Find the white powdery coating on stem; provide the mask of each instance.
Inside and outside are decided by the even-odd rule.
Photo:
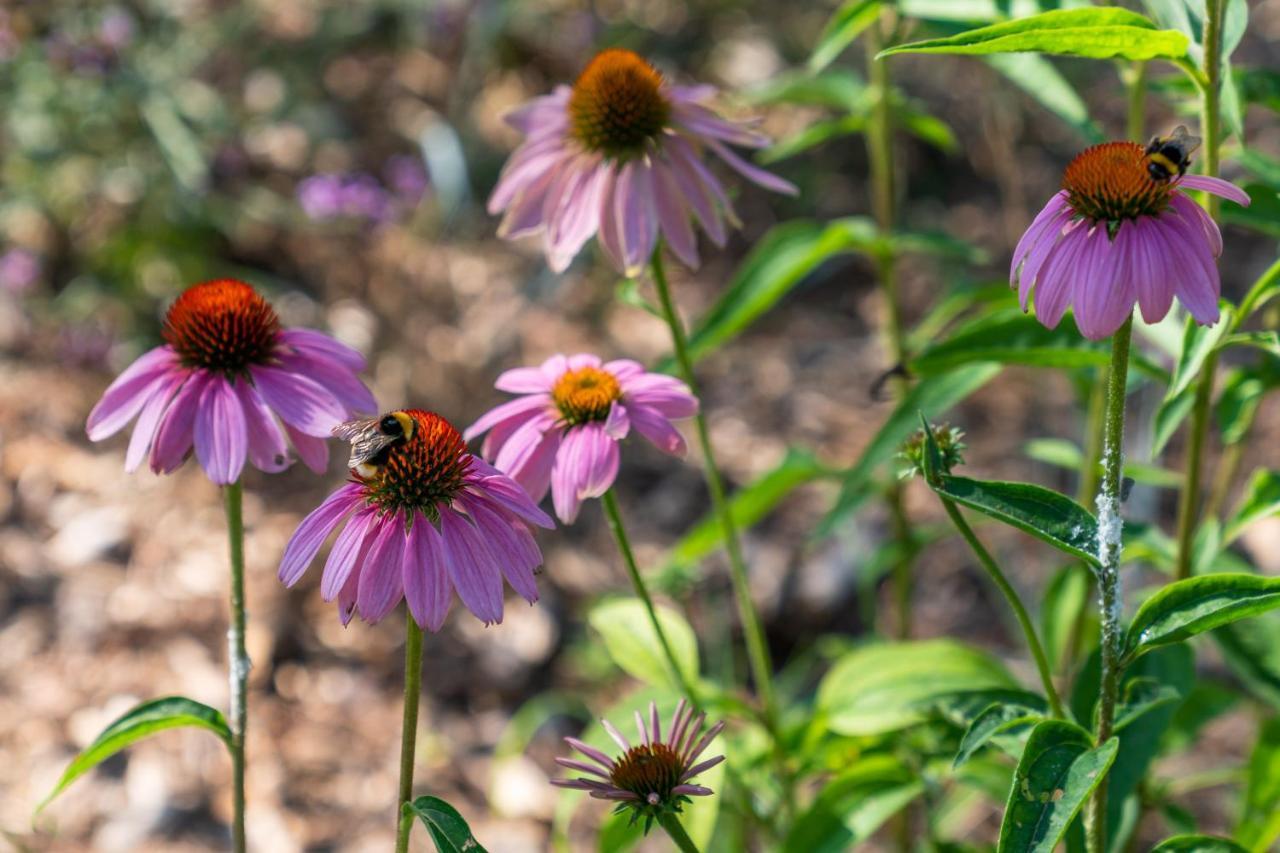
[[[238,710],[244,701],[243,688],[251,668],[251,662],[247,655],[239,655],[238,650],[240,643],[237,630],[233,627],[227,631],[228,647],[229,675],[230,692],[229,697],[229,706],[230,710],[229,723],[233,731],[239,735]]]
[[[1119,643],[1119,628],[1121,620],[1121,583],[1118,569],[1121,561],[1123,523],[1117,494],[1108,494],[1105,483],[1096,498],[1098,531],[1097,536],[1097,556],[1100,564],[1099,575],[1100,604],[1102,609],[1102,642],[1114,649]],[[1120,470],[1123,464],[1123,455],[1108,442],[1104,445],[1103,458],[1104,470]]]

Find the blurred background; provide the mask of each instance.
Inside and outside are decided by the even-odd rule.
[[[268,294],[286,324],[322,328],[370,356],[368,379],[383,406],[421,405],[464,426],[503,397],[491,387],[498,371],[579,349],[655,362],[667,354],[666,328],[619,296],[617,277],[589,251],[561,278],[548,273],[537,245],[500,243],[483,203],[518,136],[501,121],[506,110],[573,78],[597,48],[621,44],[645,54],[673,79],[721,85],[727,112],[761,114],[772,137],[793,142],[765,155],[802,193],[788,200],[743,184],[736,204],[746,226],[696,272],[672,270],[677,296],[688,318],[711,306],[757,241],[779,223],[868,213],[867,154],[855,125],[830,130],[830,103],[789,92],[835,4],[657,0],[151,0],[114,3],[53,1],[0,5],[0,798],[0,842],[21,850],[217,850],[226,846],[229,762],[207,734],[174,731],[135,746],[72,786],[32,828],[30,812],[71,758],[113,718],[141,699],[178,693],[225,707],[226,544],[218,493],[191,464],[172,477],[123,474],[124,437],[91,447],[82,430],[87,413],[113,375],[157,338],[166,304],[187,285],[214,277],[242,277]],[[252,675],[249,834],[255,850],[379,851],[391,844],[402,674],[400,620],[343,628],[318,593],[316,573],[288,592],[274,578],[282,547],[301,516],[343,479],[339,448],[328,476],[246,474]],[[589,850],[604,810],[589,803],[570,821],[548,781],[560,742],[628,686],[583,622],[589,604],[626,583],[597,506],[575,526],[541,536],[546,562],[538,606],[509,602],[506,621],[488,630],[460,610],[428,644],[418,789],[453,801],[491,852],[544,849],[558,808],[576,847]],[[1052,192],[1069,157],[1094,138],[1122,136],[1125,106],[1115,69],[1106,63],[1055,62],[1089,110],[1065,121],[984,62],[948,57],[895,61],[893,76],[920,116],[896,138],[903,222],[965,243],[962,260],[910,259],[901,273],[910,321],[951,291],[1000,281],[1017,236]],[[883,314],[870,261],[847,253],[816,266],[769,315],[701,364],[705,408],[730,481],[745,485],[794,451],[831,467],[851,464],[891,408],[870,390],[889,365],[877,337]],[[812,534],[838,487],[821,477],[796,491],[746,536],[753,581],[777,664],[822,654],[820,637],[861,638],[890,606],[869,556],[887,539],[888,520],[873,506],[823,539]],[[666,550],[707,510],[700,471],[629,442],[618,492],[643,558],[678,601],[707,640],[725,637],[731,592],[719,558],[671,560]],[[984,477],[1032,480],[1071,491],[1075,474],[1022,454],[1029,439],[1080,436],[1078,387],[1064,374],[1011,367],[950,417],[969,434],[969,464]],[[960,635],[1030,670],[993,593],[966,554],[946,545],[925,549],[917,566],[915,636]],[[1279,102],[1280,1],[1254,2],[1237,61],[1272,71],[1241,82],[1250,104]],[[1228,227],[1223,288],[1236,297],[1275,257],[1274,188],[1249,229]],[[1203,734],[1200,759],[1218,765],[1244,761],[1255,720],[1245,710],[1220,716]],[[1023,589],[1039,591],[1053,558],[1027,538],[988,533]],[[1265,159],[1248,181],[1265,181],[1280,152],[1275,113],[1245,110],[1250,146]],[[1153,65],[1148,133],[1170,130],[1181,80]],[[1280,572],[1280,519],[1255,526],[1242,544],[1262,571]],[[994,838],[1002,804],[977,800],[965,820],[973,840]],[[1139,485],[1133,505],[1152,519],[1172,518],[1173,491]],[[907,487],[908,508],[922,526],[939,519],[935,500],[919,485]],[[1275,451],[1280,433],[1274,398],[1252,446]],[[703,650],[711,667],[741,667],[740,650],[712,642]],[[1191,804],[1211,830],[1222,800],[1210,789]],[[838,62],[854,76],[865,62],[856,47]],[[1148,417],[1160,399],[1136,394]]]

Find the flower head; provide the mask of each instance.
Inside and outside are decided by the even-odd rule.
[[[1220,279],[1215,259],[1222,251],[1221,235],[1215,222],[1183,190],[1203,190],[1247,206],[1249,196],[1228,182],[1213,177],[1188,175],[1160,181],[1151,175],[1146,148],[1133,142],[1112,142],[1093,146],[1080,153],[1066,168],[1061,189],[1040,212],[1015,247],[1011,268],[1011,284],[1017,285],[1024,312],[1034,288],[1036,316],[1046,327],[1055,328],[1069,306],[1074,307],[1075,322],[1083,335],[1094,340],[1104,339],[1121,327],[1137,303],[1147,323],[1163,319],[1176,296],[1200,324],[1213,324],[1219,316]]]
[[[575,82],[529,102],[507,119],[527,137],[509,160],[488,203],[490,213],[506,212],[499,233],[510,239],[542,231],[549,265],[557,272],[563,271],[594,234],[616,268],[632,276],[647,262],[661,233],[673,252],[690,267],[699,265],[691,219],[696,219],[717,246],[726,240],[725,221],[738,222],[723,186],[703,162],[708,150],[748,179],[773,191],[795,194],[795,186],[747,163],[727,146],[764,147],[770,140],[747,125],[722,118],[705,104],[717,94],[713,86],[674,86],[638,54],[622,49],[608,49],[595,56]]]
[[[104,440],[138,417],[126,454],[126,470],[132,472],[149,453],[151,467],[156,473],[176,471],[194,447],[197,459],[212,481],[223,486],[237,481],[247,460],[264,472],[277,472],[289,467],[289,444],[307,466],[320,474],[328,465],[327,439],[333,427],[354,412],[375,409],[374,397],[356,375],[366,366],[362,355],[323,334],[305,329],[283,329],[272,306],[246,282],[226,279],[197,284],[183,293],[168,310],[162,332],[166,344],[143,354],[112,383],[89,415],[86,430],[91,441]]]
[[[706,714],[698,714],[682,699],[678,705],[667,736],[664,741],[656,703],[650,703],[648,721],[637,710],[635,718],[640,742],[633,747],[608,720],[601,720],[602,725],[623,752],[615,759],[575,738],[564,739],[570,746],[590,759],[591,763],[569,758],[555,758],[558,765],[585,773],[590,776],[551,781],[558,787],[587,790],[593,798],[619,801],[618,811],[631,810],[633,822],[644,817],[647,825],[664,812],[679,812],[691,796],[706,796],[713,793],[712,789],[691,783],[694,777],[725,761],[722,754],[699,762],[699,758],[725,726],[721,721],[702,734]]]
[[[964,433],[961,429],[945,424],[930,427],[940,457],[941,467],[940,474],[949,474],[954,467],[964,463],[963,452],[966,448],[963,439]],[[900,479],[906,479],[925,472],[925,455],[928,451],[928,442],[923,427],[911,435],[903,444],[897,456],[907,464],[899,472]]]
[[[616,479],[620,459],[618,445],[632,427],[662,451],[682,457],[687,445],[670,420],[691,417],[699,405],[685,385],[670,376],[645,372],[639,363],[625,359],[603,363],[594,355],[580,354],[572,356],[554,355],[538,367],[517,368],[499,375],[495,388],[522,395],[489,411],[466,430],[467,440],[488,432],[481,453],[510,476],[538,503],[550,488],[556,513],[565,524],[575,521],[583,499],[602,496]]]
[[[543,560],[528,526],[552,527],[553,523],[512,480],[467,451],[461,435],[444,417],[414,408],[393,414],[409,425],[404,440],[394,444],[376,464],[352,470],[352,481],[339,488],[301,522],[285,549],[279,571],[280,580],[290,587],[300,579],[329,535],[346,520],[324,566],[320,589],[326,602],[336,599],[344,626],[355,612],[372,624],[387,615],[403,597],[418,625],[435,632],[444,623],[455,589],[465,606],[485,623],[501,623],[503,612],[503,578],[531,604],[538,596],[534,571]]]

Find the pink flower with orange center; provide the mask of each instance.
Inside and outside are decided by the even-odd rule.
[[[604,363],[594,355],[580,354],[572,356],[555,355],[538,367],[517,368],[503,373],[494,384],[497,389],[522,395],[489,411],[465,431],[467,441],[488,432],[481,452],[522,486],[535,502],[540,502],[550,488],[557,516],[566,524],[575,521],[583,499],[603,496],[616,479],[620,462],[619,443],[633,428],[662,451],[679,457],[686,453],[686,443],[670,420],[694,416],[699,404],[685,384],[667,375],[646,372],[639,363],[625,359]]]
[[[116,433],[137,417],[126,455],[126,471],[134,471],[149,454],[151,469],[159,474],[175,471],[193,450],[208,478],[220,486],[237,482],[247,460],[263,472],[279,472],[291,465],[290,446],[310,469],[322,474],[328,463],[327,439],[333,427],[357,411],[370,411],[377,407],[372,394],[356,375],[366,366],[363,355],[325,335],[308,329],[283,329],[272,306],[247,283],[223,278],[186,289],[167,312],[162,332],[167,343],[142,355],[111,384],[87,419],[88,438],[98,442]]]
[[[795,195],[795,186],[745,161],[727,146],[762,148],[770,141],[747,124],[726,120],[707,106],[717,92],[713,86],[674,86],[641,57],[626,49],[607,49],[592,59],[572,87],[560,86],[552,94],[532,100],[506,119],[527,138],[509,159],[487,204],[491,214],[506,211],[498,234],[509,239],[542,232],[548,264],[561,273],[593,235],[598,236],[601,247],[617,269],[633,276],[647,263],[661,235],[676,256],[693,268],[699,262],[692,220],[696,219],[717,246],[726,242],[725,222],[738,223],[724,187],[704,163],[705,153],[713,153],[740,174],[764,188]]]
[[[1216,260],[1223,248],[1218,225],[1183,190],[1196,188],[1248,206],[1250,197],[1229,182],[1213,177],[1186,174],[1162,181],[1152,176],[1145,148],[1134,142],[1111,142],[1087,148],[1067,166],[1061,189],[1038,214],[1014,249],[1009,281],[1017,287],[1024,312],[1034,291],[1036,319],[1053,329],[1071,306],[1078,329],[1088,339],[1101,340],[1111,335],[1127,320],[1137,303],[1146,322],[1156,323],[1168,313],[1175,295],[1199,323],[1210,326],[1219,319],[1220,280]]]

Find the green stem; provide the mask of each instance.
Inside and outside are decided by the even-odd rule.
[[[233,822],[232,826],[233,848],[237,853],[246,851],[245,810],[246,799],[245,788],[247,707],[247,681],[250,665],[246,649],[245,636],[246,630],[244,536],[242,504],[242,484],[238,481],[225,487],[224,493],[229,539],[231,571],[231,590],[230,594],[231,624],[228,635],[231,725],[232,729],[233,795]]]
[[[748,651],[748,657],[768,728],[775,732],[778,718],[772,679],[772,668],[764,633],[750,593],[746,567],[735,522],[733,518],[713,449],[702,408],[695,415],[695,426],[705,463],[704,473],[715,514],[718,520],[729,561],[731,579]],[[659,248],[654,253],[651,264],[657,293],[663,314],[671,333],[677,364],[682,378],[694,395],[699,395],[685,331],[674,305],[662,262]]]
[[[1130,140],[1141,142],[1144,136],[1145,124],[1146,84],[1147,63],[1143,61],[1136,61],[1131,64],[1126,80],[1128,97],[1127,120],[1127,135]]]
[[[1176,538],[1177,547],[1175,577],[1183,580],[1191,575],[1192,551],[1198,519],[1205,444],[1207,438],[1217,361],[1216,351],[1208,355],[1200,372],[1193,404],[1182,491],[1180,497]],[[1217,176],[1221,138],[1220,94],[1221,82],[1222,0],[1205,0],[1204,56],[1203,75],[1205,80],[1201,101],[1201,132],[1203,136],[1203,170],[1206,175]],[[1219,212],[1219,200],[1216,195],[1205,193],[1205,205],[1210,216],[1216,220]]]
[[[682,853],[699,853],[698,848],[681,825],[677,816],[673,813],[664,811],[658,816],[658,821],[677,848]]]
[[[424,634],[406,607],[406,636],[403,714],[398,793],[396,853],[407,853],[412,822],[412,815],[404,815],[404,805],[412,801],[419,704],[421,688],[423,645]]]
[[[1098,524],[1100,614],[1102,626],[1100,644],[1101,671],[1097,718],[1096,743],[1102,745],[1112,736],[1120,668],[1119,654],[1122,636],[1119,568],[1121,558],[1120,535],[1122,524],[1120,514],[1126,389],[1132,324],[1132,315],[1113,336],[1111,361],[1108,375],[1102,482],[1097,500]],[[1105,853],[1108,780],[1104,775],[1087,807],[1086,824],[1089,853]]]
[[[673,649],[659,619],[652,599],[641,574],[628,537],[615,496],[610,489],[601,498],[609,525],[623,558],[631,581],[637,595],[641,599],[660,644],[675,683],[695,707],[699,706],[698,696],[676,659]]]
[[[1013,610],[1033,657],[1054,718],[1066,718],[1063,706],[1052,679],[1052,671],[1048,660],[1030,617],[1020,598],[989,552],[977,537],[954,503],[950,499],[942,498],[942,502],[947,514],[976,555],[990,577],[1000,590]]]
[[[866,132],[873,214],[880,236],[887,241],[893,230],[895,218],[895,169],[893,152],[892,90],[887,60],[875,58],[887,40],[885,33],[892,31],[897,19],[896,10],[886,6],[879,20],[868,30],[867,51],[867,75],[874,98]],[[914,558],[915,544],[899,484],[894,482],[886,492],[894,537],[900,547],[892,571],[898,637],[905,639],[911,636],[912,563]],[[878,277],[887,316],[883,328],[885,349],[894,368],[904,367],[909,360],[902,316],[895,255],[892,247],[884,246],[876,257]],[[896,399],[907,391],[904,376],[894,375],[891,384]]]

